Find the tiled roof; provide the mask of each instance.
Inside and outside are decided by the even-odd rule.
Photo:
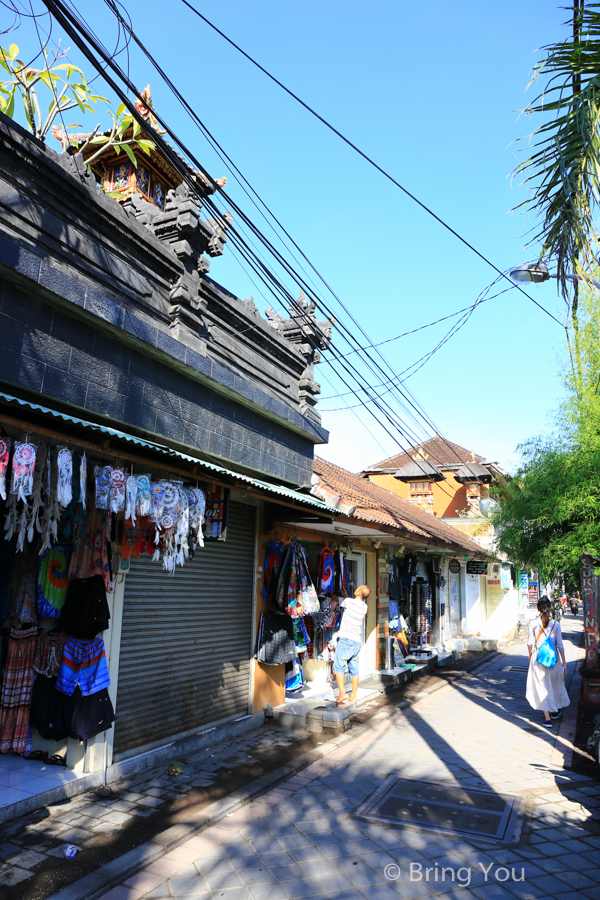
[[[345,502],[356,507],[354,517],[366,521],[402,529],[413,533],[416,538],[426,543],[428,539],[446,542],[453,553],[458,545],[463,551],[482,553],[481,547],[459,531],[393,493],[340,467],[315,456],[313,467],[314,472],[327,486],[340,495]]]
[[[399,468],[412,461],[417,454],[423,455],[436,466],[455,465],[471,462],[473,454],[476,462],[483,462],[485,458],[468,450],[464,447],[435,435],[434,437],[401,453],[370,466],[366,470],[372,469]]]

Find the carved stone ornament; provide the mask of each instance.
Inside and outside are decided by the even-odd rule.
[[[307,300],[302,290],[297,302],[290,304],[290,315],[289,320],[269,306],[265,311],[269,324],[289,342],[296,345],[307,362],[299,382],[300,411],[305,415],[310,414],[317,402],[320,386],[314,379],[314,365],[321,361],[319,350],[325,350],[329,347],[333,326],[335,321],[333,317],[322,321],[317,321],[315,313],[317,301],[313,299]]]
[[[209,333],[202,318],[202,312],[206,305],[201,293],[202,280],[210,268],[209,256],[217,256],[223,253],[227,229],[233,220],[231,214],[225,213],[218,219],[203,220],[201,216],[202,202],[185,182],[176,188],[168,191],[163,211],[135,195],[125,202],[124,209],[144,225],[162,242],[169,245],[183,266],[183,273],[171,289],[169,298],[172,305],[169,314],[173,322],[172,327],[187,327],[197,336],[206,338]]]

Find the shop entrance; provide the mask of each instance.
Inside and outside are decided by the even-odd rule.
[[[192,733],[205,724],[248,713],[252,648],[252,617],[254,574],[256,508],[230,501],[226,542],[207,542],[184,567],[169,575],[148,557],[133,559],[125,584],[114,750],[114,759],[122,759]]]
[[[354,596],[354,592],[358,586],[365,583],[366,572],[365,553],[354,553],[347,556],[347,561],[350,573],[350,584],[347,585],[347,592],[350,597]],[[359,659],[359,676],[363,677],[366,672],[366,617],[364,617],[362,627],[362,644]],[[373,594],[369,602],[373,602]]]
[[[455,573],[449,570],[448,575],[449,608],[450,628],[450,636],[455,637],[458,633],[460,629],[461,619],[460,576],[460,571]]]

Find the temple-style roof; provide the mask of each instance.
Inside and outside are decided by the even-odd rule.
[[[406,464],[395,471],[394,477],[402,481],[419,481],[426,480],[435,482],[445,480],[445,477],[439,469],[426,459],[422,458],[418,458],[406,463]]]
[[[419,445],[414,446],[405,451],[370,466],[365,470],[365,474],[371,473],[375,470],[396,470],[411,462],[418,455],[427,459],[437,467],[442,468],[449,466],[459,466],[474,460],[481,463],[485,461],[485,457],[473,453],[460,445],[444,439],[438,435],[435,436]]]
[[[471,462],[461,466],[454,475],[455,479],[464,483],[473,482],[477,481],[481,483],[490,483],[492,480],[492,475],[486,467],[477,462]]]
[[[83,133],[65,133],[59,126],[54,126],[52,132],[55,138],[60,141],[65,151],[72,153],[81,152],[85,163],[89,163],[97,179],[107,193],[122,203],[136,194],[159,209],[164,210],[167,193],[183,184],[182,175],[155,149],[150,149],[148,155],[133,144],[128,147],[138,163],[136,167],[124,151],[119,152],[112,146],[106,149],[97,159],[93,158],[101,147],[95,140],[99,137],[110,137],[112,130]],[[180,159],[188,174],[200,189],[203,195],[213,194],[218,187],[223,187],[228,179],[222,178],[213,183],[203,172],[195,169],[169,144],[174,154]],[[146,106],[137,99],[135,104],[137,111],[158,134],[164,134],[153,114],[149,84],[142,93]],[[130,140],[133,134],[133,126],[122,135],[121,140]],[[138,135],[149,140],[149,135]]]

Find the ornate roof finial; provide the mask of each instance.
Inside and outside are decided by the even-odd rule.
[[[159,134],[166,134],[165,130],[160,128],[154,114],[152,113],[153,107],[151,95],[150,85],[148,84],[141,93],[141,100],[136,98],[135,107],[140,116],[148,122]]]

